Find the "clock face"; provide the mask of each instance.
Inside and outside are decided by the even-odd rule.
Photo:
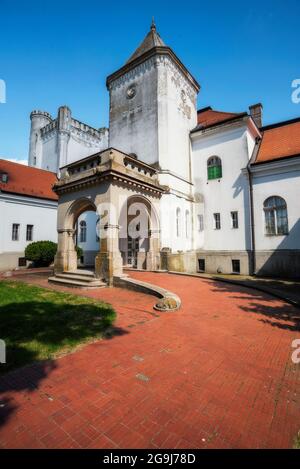
[[[128,99],[132,99],[136,94],[136,89],[135,85],[130,85],[132,86],[129,86],[126,92],[126,95]]]

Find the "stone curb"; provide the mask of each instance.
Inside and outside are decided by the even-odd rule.
[[[114,279],[114,286],[128,289],[136,291],[153,295],[157,297],[162,300],[167,300],[169,299],[175,301],[177,307],[173,308],[163,308],[159,306],[159,303],[153,306],[155,310],[163,312],[168,312],[177,311],[181,306],[181,300],[178,295],[172,292],[165,289],[152,284],[131,278],[127,276],[117,277],[117,275]]]

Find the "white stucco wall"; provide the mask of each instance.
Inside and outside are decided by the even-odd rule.
[[[47,170],[53,172],[57,172],[58,166],[58,162],[57,139],[57,131],[54,131],[48,136],[42,139],[41,140],[41,144],[39,164],[34,167],[36,167]]]
[[[158,163],[161,169],[172,171],[182,177],[190,180],[189,156],[190,152],[189,131],[196,126],[196,91],[185,76],[172,61],[169,57],[160,56],[150,58],[141,65],[139,65],[113,81],[110,85],[110,124],[109,145],[127,153],[134,153],[143,161],[149,164]],[[127,92],[132,86],[135,90],[135,95],[129,100]]]
[[[253,173],[253,188],[254,214],[255,234],[256,250],[263,250],[286,249],[300,249],[300,158],[295,158],[266,164],[258,165],[252,169]],[[280,196],[286,201],[288,214],[289,235],[280,236],[267,236],[265,233],[265,220],[263,206],[264,201],[269,197],[275,195]]]
[[[195,209],[195,248],[207,250],[241,250],[250,249],[249,204],[249,194],[247,176],[241,171],[246,167],[249,160],[251,150],[248,146],[248,141],[254,138],[248,134],[246,123],[225,126],[222,131],[220,127],[215,131],[199,134],[192,134],[192,166],[195,197],[197,201]],[[219,156],[222,161],[222,178],[211,180],[207,179],[207,160],[212,156]],[[231,219],[231,211],[238,211],[239,229],[233,229]],[[221,219],[221,230],[214,229],[214,213],[220,213]],[[199,232],[197,218],[202,213],[204,220],[204,232]]]
[[[37,199],[0,193],[0,253],[19,252],[23,252],[25,248],[30,242],[26,240],[26,225],[30,224],[34,226],[33,231],[33,241],[46,240],[57,242],[56,217],[57,219],[57,203],[53,201],[49,201],[41,199]],[[19,241],[12,241],[12,223],[20,224]]]
[[[157,70],[154,66],[153,59],[149,59],[146,63],[136,67],[134,70],[113,81],[110,85],[110,109],[109,126],[110,130],[109,137],[109,146],[113,147],[126,153],[135,153],[139,159],[149,164],[155,163],[158,159],[157,110]],[[135,94],[130,100],[127,95],[127,91],[131,87],[135,88]]]
[[[193,222],[193,203],[187,199],[179,197],[174,194],[166,194],[161,197],[160,204],[161,240],[161,248],[169,248],[174,252],[191,250],[193,246],[192,240]],[[177,209],[179,209],[179,237],[177,234]],[[188,224],[187,228],[188,236],[186,236],[186,221]],[[186,219],[186,212],[188,212],[188,218]]]
[[[99,251],[99,242],[96,241],[96,222],[99,217],[96,212],[90,211],[86,211],[79,216],[77,226],[78,226],[77,230],[77,244],[85,251]],[[86,242],[80,242],[80,222],[85,220],[87,226],[86,237]]]

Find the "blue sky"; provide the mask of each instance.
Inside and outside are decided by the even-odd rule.
[[[29,115],[32,109],[46,110],[55,116],[60,105],[69,105],[74,117],[96,127],[108,125],[108,95],[105,84],[106,76],[121,67],[148,32],[153,14],[159,32],[166,44],[171,47],[202,86],[198,99],[198,108],[210,105],[216,109],[228,111],[244,111],[251,104],[261,101],[264,105],[264,124],[300,116],[300,105],[291,102],[291,81],[300,77],[300,0],[240,2],[236,1],[156,1],[104,1],[80,0],[22,1],[0,0],[0,79],[5,80],[7,89],[7,103],[0,105],[0,157],[27,159],[30,120]]]

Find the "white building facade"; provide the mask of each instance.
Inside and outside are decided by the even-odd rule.
[[[80,172],[80,178],[91,178],[91,170],[96,154],[100,156],[94,172],[105,170],[101,155],[108,161],[107,149],[117,150],[116,161],[120,161],[122,175],[129,166],[140,174],[147,174],[147,165],[156,172],[150,176],[159,186],[158,214],[159,218],[159,249],[161,253],[161,269],[192,272],[259,274],[267,275],[300,276],[300,244],[298,221],[300,215],[299,172],[300,138],[300,119],[269,128],[262,127],[262,105],[251,105],[248,112],[240,113],[217,112],[209,107],[198,111],[196,106],[199,84],[171,49],[165,45],[152,23],[150,31],[126,64],[106,79],[110,98],[109,129],[94,129],[73,119],[70,110],[65,105],[59,109],[57,119],[52,119],[46,112],[34,111],[31,115],[31,126],[29,165],[61,173],[69,192],[75,191],[76,171]],[[84,250],[83,263],[93,265],[99,246],[96,225],[100,215],[91,211],[80,212],[76,221],[75,232],[77,242]],[[124,265],[130,264],[128,241],[119,243]],[[120,195],[128,194],[121,183]]]
[[[56,179],[56,174],[38,169],[31,168],[4,160],[0,160],[0,271],[15,269],[19,267],[25,267],[27,264],[24,255],[25,247],[32,242],[43,240],[57,241],[57,231],[56,227],[57,211],[57,198],[50,188]]]

